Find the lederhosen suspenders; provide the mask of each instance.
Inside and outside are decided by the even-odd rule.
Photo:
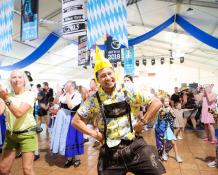
[[[131,118],[131,108],[129,104],[129,101],[126,90],[123,90],[125,98],[125,101],[114,103],[108,105],[104,105],[100,99],[100,97],[98,91],[96,92],[96,96],[100,107],[100,111],[102,115],[104,124],[104,129],[103,134],[105,139],[105,143],[106,143],[107,135],[107,122],[106,118],[117,118],[122,116],[126,114],[128,115],[128,118],[130,126],[131,132],[133,132],[133,128]]]

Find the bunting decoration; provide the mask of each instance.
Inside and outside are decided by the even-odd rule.
[[[116,40],[121,44],[127,47],[128,47],[128,41],[127,20],[127,15],[126,0],[100,0],[102,1],[96,0],[89,0],[87,6],[87,25],[88,31],[87,29],[88,43],[88,48],[90,48],[104,35],[108,34]]]
[[[14,1],[12,0],[1,0],[0,3],[0,51],[6,52],[10,52],[12,49],[12,36],[13,18],[13,5]]]

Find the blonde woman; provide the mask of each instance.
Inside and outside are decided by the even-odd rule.
[[[17,149],[22,152],[22,166],[24,175],[35,175],[33,168],[34,155],[33,152],[38,149],[38,144],[37,135],[35,129],[36,123],[33,114],[34,99],[34,95],[29,90],[29,83],[27,78],[24,72],[16,70],[10,74],[9,82],[11,87],[11,93],[9,93],[4,89],[0,85],[0,97],[2,101],[0,104],[0,114],[4,113],[6,117],[6,122],[7,126],[5,142],[3,148],[3,152],[0,163],[0,175],[7,175],[11,174],[11,170],[16,154]]]

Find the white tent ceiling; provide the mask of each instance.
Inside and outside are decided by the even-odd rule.
[[[178,13],[183,16],[194,25],[217,38],[218,36],[218,4],[217,0],[154,0],[142,0],[135,4],[128,6],[128,25],[129,39],[145,33],[151,30],[165,21],[174,14]],[[175,23],[157,35],[135,46],[135,57],[141,60],[144,55],[148,58],[153,57],[157,59],[164,55],[167,63],[170,55],[169,50],[172,50],[174,54],[184,55],[185,61],[184,66],[192,67],[204,70],[208,70],[216,76],[218,75],[218,50],[212,48],[195,39],[187,33],[176,24]],[[31,71],[33,78],[39,81],[48,80],[73,79],[86,78],[92,78],[92,70],[91,66],[86,69],[77,66],[77,46],[71,43],[77,42],[76,38],[71,41],[61,38],[46,54],[37,61],[23,70]],[[0,57],[2,61],[2,65],[8,65],[16,62],[24,58],[34,51],[50,32],[60,32],[61,26],[61,0],[39,0],[39,39],[33,41],[29,41],[24,43],[20,42],[20,0],[15,0],[14,5],[15,12],[13,30],[13,50],[8,54],[0,52]],[[176,59],[174,64],[181,64]],[[147,67],[151,66],[149,59],[148,61]]]

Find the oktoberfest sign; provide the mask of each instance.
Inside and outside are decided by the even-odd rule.
[[[68,38],[70,38],[81,35],[85,35],[86,33],[85,15],[84,12],[84,0],[62,0],[62,27],[63,37]]]
[[[21,0],[21,41],[32,40],[37,38],[38,36],[38,0]]]
[[[107,36],[107,40],[106,43],[107,49],[105,51],[105,57],[108,58],[109,61],[113,63],[114,62],[120,62],[121,60],[121,46],[118,41],[109,36],[108,38]]]

